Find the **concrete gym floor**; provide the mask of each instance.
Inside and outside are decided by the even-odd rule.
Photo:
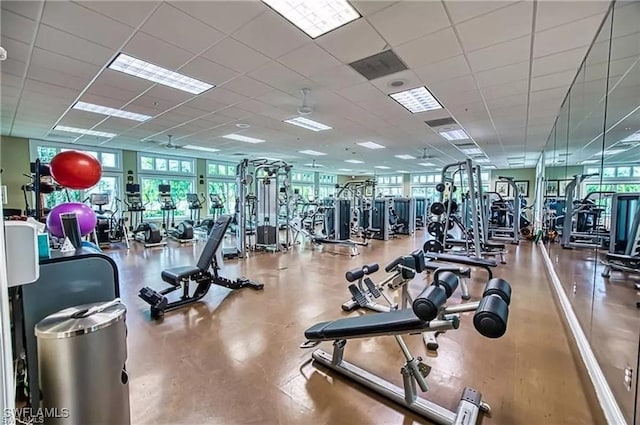
[[[345,270],[373,261],[383,264],[422,245],[424,237],[420,231],[415,237],[404,237],[386,242],[373,241],[352,259],[346,248],[327,246],[323,248],[297,247],[284,253],[256,254],[244,261],[227,261],[223,274],[232,277],[243,274],[266,285],[264,291],[243,290],[230,294],[227,289],[214,287],[205,298],[206,303],[169,313],[161,324],[149,320],[147,305],[136,294],[145,285],[161,287],[160,270],[168,266],[193,264],[203,244],[180,247],[172,243],[166,248],[146,249],[135,243],[131,250],[107,251],[119,265],[122,297],[128,308],[128,341],[132,424],[396,424],[427,423],[425,420],[328,371],[309,365],[311,351],[297,348],[304,341],[303,330],[317,322],[345,317],[339,305],[348,298]],[[513,291],[507,335],[497,340],[486,339],[474,330],[469,313],[464,316],[460,329],[441,336],[437,356],[427,352],[419,335],[405,338],[415,355],[421,355],[433,369],[428,379],[431,388],[425,397],[455,411],[463,387],[476,387],[493,409],[493,417],[484,419],[484,424],[601,424],[600,413],[592,410],[595,403],[582,387],[590,385],[579,370],[552,295],[540,253],[527,242],[518,247],[509,247],[508,264],[499,266],[494,275],[510,280]],[[392,337],[348,341],[344,358],[400,385],[402,354]],[[470,285],[472,299],[478,299],[484,285],[484,272],[478,271]],[[421,277],[410,283],[414,295],[425,286]],[[460,302],[458,294],[453,295],[452,302]]]

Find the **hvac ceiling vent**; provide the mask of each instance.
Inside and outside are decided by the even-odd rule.
[[[475,143],[471,142],[457,143],[453,142],[454,146],[458,148],[462,148],[477,147]]]
[[[376,79],[382,77],[408,69],[406,65],[402,61],[392,50],[387,50],[369,57],[353,62],[349,64],[352,68],[369,80]]]
[[[433,128],[451,125],[457,125],[457,123],[454,118],[448,117],[447,118],[437,119],[426,121],[425,122],[428,126]]]

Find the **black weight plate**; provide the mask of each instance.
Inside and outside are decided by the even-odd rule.
[[[435,188],[437,192],[441,192],[440,193],[444,192],[445,188],[445,185],[442,183],[438,183]]]
[[[443,234],[444,230],[444,226],[442,223],[436,222],[430,222],[427,227],[427,230],[429,234],[437,238]]]
[[[452,230],[454,228],[455,224],[453,220],[449,220],[448,225],[448,230]]]
[[[452,192],[456,192],[457,188],[455,185],[453,185],[451,190]]]
[[[440,253],[444,252],[444,251],[442,243],[436,240],[429,240],[424,243],[423,250],[426,252],[431,252]]]
[[[440,215],[444,213],[446,209],[443,203],[439,202],[434,202],[436,203],[431,204],[430,210],[432,214],[436,215]]]

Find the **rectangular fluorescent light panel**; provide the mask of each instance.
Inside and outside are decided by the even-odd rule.
[[[608,149],[610,150],[605,150],[604,153],[605,156],[614,155],[627,151],[629,149]],[[599,155],[602,155],[602,152],[600,152]]]
[[[479,159],[474,159],[475,162],[480,163],[489,163],[490,161],[489,159],[485,158],[477,158]]]
[[[462,152],[468,155],[479,155],[483,154],[482,150],[478,148],[470,148],[466,149],[461,149]]]
[[[469,139],[469,137],[465,131],[463,130],[451,130],[453,131],[449,131],[439,132],[440,135],[446,139],[450,141],[456,140],[460,140]]]
[[[640,131],[637,131],[620,141],[625,142],[630,142],[628,141],[636,142],[640,142]]]
[[[498,168],[494,165],[488,165],[483,168],[490,169],[494,169]]]
[[[265,140],[261,139],[254,138],[233,133],[232,134],[228,134],[223,136],[222,137],[227,139],[239,141],[256,144],[265,142]]]
[[[390,167],[386,166],[374,166],[374,168],[381,169],[390,169]]]
[[[412,113],[418,113],[438,109],[442,109],[443,107],[428,90],[425,86],[415,88],[392,94],[390,94],[391,97]]]
[[[320,131],[329,130],[333,128],[326,125],[312,120],[304,117],[297,117],[284,120],[284,122],[317,132]]]
[[[435,164],[428,162],[422,162],[424,163],[419,163],[419,165],[427,167],[428,166],[435,166]]]
[[[208,152],[218,152],[219,150],[220,149],[206,147],[195,145],[183,145],[182,148],[193,150],[203,151]]]
[[[328,155],[325,153],[312,150],[303,150],[298,152],[300,153],[315,156],[321,156]]]
[[[337,170],[341,171],[345,171],[349,172],[353,170],[351,169],[341,168]]]
[[[157,83],[190,93],[198,95],[214,87],[213,85],[170,70],[161,67],[130,56],[120,53],[112,63],[108,67],[108,68]]]
[[[364,161],[353,159],[348,159],[350,160],[345,160],[345,162],[357,164],[361,164],[365,162]]]
[[[583,164],[596,164],[600,162],[602,160],[593,159],[589,159],[591,160],[584,160],[580,162],[581,166]]]
[[[396,158],[402,159],[404,160],[415,159],[415,157],[411,155],[405,154],[401,154],[403,155],[395,155]]]
[[[306,166],[313,167],[324,167],[324,165],[316,164],[312,163],[303,164]]]
[[[66,126],[58,125],[54,127],[54,130],[73,133],[77,133],[86,135],[90,135],[108,138],[114,137],[118,134],[91,130],[72,127]]]
[[[145,115],[126,111],[122,110],[99,105],[78,101],[73,107],[73,109],[81,110],[94,113],[111,116],[128,119],[141,122],[146,121],[152,118],[152,116]]]
[[[348,23],[360,17],[360,14],[345,0],[261,0],[312,38],[316,38],[324,34]]]
[[[386,148],[385,146],[378,144],[374,142],[359,142],[361,143],[356,143],[357,145],[370,149],[382,149]]]
[[[398,170],[395,172],[400,173],[409,173],[409,171],[403,170]]]

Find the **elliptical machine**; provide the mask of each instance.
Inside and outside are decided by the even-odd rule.
[[[193,225],[187,221],[183,221],[178,224],[178,226],[175,226],[175,211],[177,207],[171,195],[171,188],[169,184],[162,184],[158,186],[160,207],[163,218],[162,226],[164,231],[167,236],[181,243],[188,243],[194,241],[194,236]]]
[[[123,216],[117,217],[118,209],[117,204],[115,210],[103,210],[103,206],[111,204],[110,194],[106,193],[94,193],[89,195],[88,201],[90,205],[98,207],[96,211],[97,223],[94,233],[97,244],[101,248],[110,248],[111,244],[124,242],[128,250],[130,248],[128,238],[127,227]],[[120,199],[116,198],[116,203],[123,203]]]
[[[135,241],[141,243],[146,248],[166,245],[166,242],[162,240],[162,234],[156,225],[152,223],[143,222],[143,213],[146,209],[142,201],[139,184],[128,183],[126,186],[126,198],[124,202],[127,207],[127,212],[129,215],[129,229]]]
[[[190,212],[190,219],[186,221],[188,221],[192,226],[197,227],[201,225],[201,221],[200,219],[201,215],[200,212],[203,207],[204,201],[205,199],[203,195],[201,199],[196,193],[186,193],[186,199],[188,203],[188,208]]]

